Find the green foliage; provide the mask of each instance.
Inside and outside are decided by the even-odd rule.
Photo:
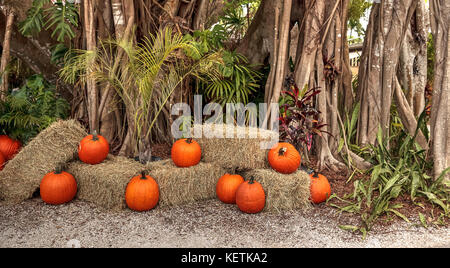
[[[51,48],[51,62],[55,64],[63,63],[63,61],[66,55],[69,50],[64,44],[61,43],[56,45]]]
[[[209,101],[213,101],[223,105],[227,103],[248,103],[250,95],[258,90],[261,77],[261,73],[255,70],[255,66],[250,65],[244,56],[234,51],[229,51],[224,49],[224,43],[228,38],[226,29],[222,25],[218,24],[210,30],[198,31],[194,32],[193,35],[185,35],[184,39],[191,42],[196,48],[200,52],[199,56],[213,53],[217,53],[221,56],[222,60],[217,62],[215,67],[217,68],[219,75],[211,77],[206,77],[198,83],[198,91],[204,94]]]
[[[337,198],[346,205],[340,206],[331,203],[342,211],[361,214],[362,225],[355,228],[364,234],[371,230],[377,219],[383,215],[390,214],[402,218],[409,223],[409,219],[398,211],[402,204],[395,204],[395,199],[404,194],[409,195],[412,201],[416,202],[417,198],[420,197],[441,208],[443,211],[442,215],[448,218],[450,209],[448,201],[450,196],[450,189],[444,180],[444,175],[450,171],[450,167],[444,171],[436,181],[426,173],[432,169],[432,161],[427,159],[427,152],[421,148],[414,140],[419,130],[425,122],[424,120],[426,115],[424,111],[418,121],[418,127],[414,136],[409,135],[403,131],[395,143],[396,145],[389,149],[388,144],[392,145],[391,138],[385,139],[382,138],[382,132],[380,128],[377,134],[377,146],[370,145],[361,151],[361,155],[368,161],[372,163],[373,167],[366,173],[371,175],[369,179],[358,179],[353,182],[354,188],[354,192],[343,197],[343,198],[333,195],[328,201]]]
[[[187,34],[184,36],[184,40],[192,42],[193,44],[201,54],[206,54],[212,51],[216,51],[224,48],[224,43],[229,37],[227,32],[224,26],[220,24],[216,24],[215,26],[210,29],[205,30],[201,31],[200,30],[194,31],[193,35]]]
[[[239,0],[237,1],[228,1],[225,6],[224,10],[224,14],[220,18],[220,25],[223,25],[227,32],[229,37],[235,41],[238,42],[243,38],[246,32],[250,25],[252,19],[258,8],[260,4],[261,0]]]
[[[75,33],[71,27],[78,27],[78,11],[74,4],[64,1],[58,0],[50,7],[44,11],[49,14],[48,19],[46,25],[46,29],[54,28],[52,33],[52,37],[55,37],[57,34],[57,42],[64,42],[66,36],[70,39],[75,38]]]
[[[25,143],[27,142],[41,131],[60,118],[64,119],[68,117],[69,105],[64,99],[57,96],[55,91],[55,87],[47,82],[41,75],[33,75],[28,79],[23,87],[9,95],[5,101],[0,103],[0,128],[3,134],[7,134],[14,138],[18,139]]]
[[[361,0],[350,0],[349,7],[349,11],[348,28],[349,28],[351,32],[356,32],[358,36],[363,36],[364,34],[365,29],[363,27],[361,23],[361,18],[366,15],[367,10],[373,5],[369,2],[371,1]],[[358,43],[362,40],[357,40]],[[350,38],[352,37],[351,35]]]
[[[222,52],[223,64],[222,62],[217,65],[220,75],[221,76],[208,78],[203,82],[201,84],[201,89],[205,94],[208,99],[223,105],[227,103],[242,103],[247,104],[249,100],[249,95],[257,91],[259,87],[258,81],[261,76],[261,74],[253,69],[252,66],[248,65],[247,61],[245,57],[235,52],[231,52],[224,50]]]
[[[338,147],[338,153],[344,152],[346,150],[343,150],[345,144],[350,148],[348,149],[354,152],[359,152],[361,151],[360,147],[356,145],[357,121],[359,116],[360,106],[359,102],[355,104],[355,105],[351,114],[347,114],[343,120],[343,124],[341,127],[341,133],[345,133],[341,136]],[[346,160],[348,161],[349,166],[352,166],[351,158],[347,156]]]
[[[66,1],[58,0],[52,3],[50,7],[45,9],[44,6],[50,3],[50,0],[34,0],[31,7],[27,12],[27,17],[20,25],[19,30],[23,35],[28,36],[39,33],[43,28],[47,29],[54,28],[52,32],[52,37],[56,37],[57,42],[64,42],[66,37],[70,39],[75,38],[75,33],[71,27],[78,27],[78,10],[74,4]]]
[[[174,32],[169,28],[159,30],[156,35],[146,39],[137,44],[127,40],[109,40],[101,42],[96,50],[92,51],[80,50],[71,50],[60,73],[66,82],[73,83],[84,81],[89,78],[112,87],[121,98],[125,105],[127,112],[134,117],[134,122],[127,122],[135,126],[137,142],[141,139],[149,140],[153,128],[158,117],[174,92],[179,89],[185,79],[191,77],[201,80],[217,76],[217,66],[221,59],[218,53],[201,54],[198,48],[198,43],[184,38],[181,34]]]

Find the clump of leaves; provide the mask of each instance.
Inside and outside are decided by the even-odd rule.
[[[18,139],[24,143],[26,143],[40,132],[58,119],[67,119],[69,111],[69,105],[65,99],[58,97],[55,91],[55,86],[50,84],[40,75],[33,75],[27,79],[26,83],[18,90],[14,91],[7,97],[5,101],[0,102],[0,134],[7,134],[13,138]]]
[[[415,138],[424,121],[425,112],[419,117],[417,130],[414,136],[410,136],[406,132],[395,142],[396,146],[388,150],[388,145],[391,138],[383,139],[381,127],[377,135],[377,146],[369,145],[366,150],[361,151],[366,160],[372,163],[373,167],[366,172],[371,175],[369,179],[360,179],[353,182],[354,192],[341,198],[333,194],[328,201],[337,198],[346,205],[330,204],[344,211],[361,215],[362,226],[340,226],[344,229],[360,232],[364,235],[370,231],[380,216],[391,214],[409,222],[408,218],[397,210],[403,206],[394,201],[401,195],[407,194],[415,204],[419,196],[442,209],[441,217],[449,217],[449,208],[450,186],[444,179],[450,168],[446,168],[436,181],[426,173],[432,169],[432,161],[427,160],[427,153],[415,142]],[[428,134],[424,131],[424,135],[428,138]]]
[[[31,7],[27,12],[27,16],[25,20],[21,22],[19,30],[23,35],[28,36],[39,33],[43,28],[47,29],[53,29],[52,33],[52,37],[56,37],[57,42],[63,42],[67,36],[70,40],[75,37],[75,33],[72,27],[77,27],[79,21],[78,14],[78,10],[75,4],[69,1],[59,0],[52,1],[48,0],[34,0]],[[51,2],[53,3],[47,8],[44,7]]]
[[[353,38],[353,32],[357,32],[356,33],[359,37],[364,36],[364,31],[365,31],[364,27],[361,22],[361,18],[364,17],[367,11],[372,5],[371,1],[363,0],[351,0],[349,4],[348,12],[349,16],[348,23],[348,27],[350,30],[350,38]],[[361,38],[356,38],[352,41],[357,42],[362,42]]]
[[[223,63],[219,63],[218,68],[220,76],[205,80],[201,85],[201,88],[209,99],[219,103],[223,105],[227,103],[242,103],[247,104],[249,99],[249,95],[257,91],[259,85],[258,81],[262,75],[259,72],[254,70],[252,66],[248,64],[247,59],[243,56],[235,52],[231,52],[224,50],[222,54]]]
[[[223,10],[223,14],[220,18],[219,24],[223,26],[226,30],[230,39],[237,43],[244,37],[257,10],[262,0],[239,0],[237,1],[227,1]]]
[[[251,65],[244,56],[234,51],[229,51],[224,48],[224,43],[227,38],[227,33],[225,28],[221,24],[214,26],[211,30],[197,31],[191,35],[185,35],[184,40],[191,42],[201,54],[198,55],[206,55],[216,53],[220,54],[222,60],[216,63],[215,67],[218,71],[219,76],[207,77],[198,82],[198,90],[205,95],[208,100],[224,105],[227,103],[242,103],[247,104],[249,100],[250,95],[257,91],[262,74],[254,69],[256,66]]]
[[[280,138],[283,140],[292,144],[299,150],[302,146],[307,146],[309,151],[312,144],[313,136],[316,135],[322,136],[323,133],[328,133],[322,130],[326,125],[318,121],[318,117],[320,113],[314,106],[312,99],[321,92],[316,88],[308,89],[308,85],[302,90],[300,90],[291,76],[286,81],[285,86],[289,89],[282,92],[282,96],[280,106]]]

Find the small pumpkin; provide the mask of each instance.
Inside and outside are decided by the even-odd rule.
[[[128,184],[126,188],[125,197],[126,203],[129,208],[136,211],[145,211],[153,209],[157,204],[159,200],[159,187],[156,181],[152,177],[148,175],[147,176],[144,170],[140,175],[132,178]]]
[[[275,145],[268,153],[268,160],[271,167],[275,170],[281,173],[286,174],[290,174],[296,171],[299,167],[301,162],[301,158],[300,154],[292,144],[282,142]]]
[[[70,174],[62,170],[59,166],[54,172],[49,173],[42,178],[40,185],[40,195],[43,201],[49,204],[56,205],[62,204],[71,201],[75,196],[77,192],[77,183],[74,177]]]
[[[255,181],[253,177],[251,177],[250,180],[243,182],[238,188],[236,192],[236,203],[241,211],[248,213],[257,213],[263,210],[265,206],[265,193],[263,188],[260,183]]]
[[[22,145],[20,141],[16,140],[13,139],[6,135],[0,135],[0,151],[3,155],[6,161],[11,160],[19,151]]]
[[[311,183],[310,184],[310,198],[312,202],[317,204],[325,201],[330,197],[331,193],[331,187],[328,180],[324,175],[320,174],[317,172],[313,172],[310,176]]]
[[[180,139],[175,142],[172,147],[171,152],[171,157],[175,165],[179,167],[188,167],[197,165],[200,161],[202,152],[200,145],[196,141],[191,138],[185,139]]]
[[[236,202],[236,192],[238,187],[244,182],[244,178],[242,176],[238,175],[231,175],[227,173],[227,174],[223,175],[218,181],[216,187],[216,192],[217,196],[222,202],[230,204],[235,204]]]
[[[6,162],[6,160],[4,156],[3,157],[3,153],[0,152],[0,171],[3,170],[4,166]]]
[[[79,159],[83,162],[89,164],[93,165],[98,164],[104,161],[107,157],[109,153],[109,144],[107,140],[102,136],[100,134],[99,136],[96,131],[91,135],[89,135],[82,139],[79,145],[78,152]]]

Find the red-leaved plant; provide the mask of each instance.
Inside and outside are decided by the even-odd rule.
[[[285,82],[285,87],[289,89],[281,92],[284,98],[280,106],[280,136],[281,140],[291,143],[300,151],[303,146],[307,146],[308,151],[311,149],[314,135],[322,136],[322,133],[329,133],[321,129],[327,125],[318,121],[318,117],[320,113],[314,106],[313,101],[313,97],[319,94],[320,90],[317,88],[307,89],[300,91],[292,77],[288,77]]]

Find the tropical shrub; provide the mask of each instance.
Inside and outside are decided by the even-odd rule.
[[[208,30],[200,31],[196,31],[191,35],[185,35],[183,39],[193,42],[198,51],[203,55],[214,53],[218,53],[221,57],[221,61],[217,62],[216,67],[219,72],[219,76],[213,76],[205,77],[203,81],[199,81],[197,89],[198,92],[204,94],[208,101],[216,102],[222,105],[229,103],[242,103],[247,104],[249,100],[249,96],[257,91],[259,87],[259,82],[261,78],[261,73],[255,70],[256,66],[250,65],[244,56],[234,51],[225,50],[224,42],[229,38],[227,30],[224,26],[219,24]]]
[[[340,226],[344,229],[359,231],[365,235],[374,225],[379,217],[391,214],[410,222],[406,216],[398,211],[403,206],[395,201],[400,195],[408,195],[413,203],[420,206],[419,198],[441,208],[442,212],[440,218],[449,216],[449,209],[450,185],[444,179],[446,173],[450,171],[449,167],[435,181],[430,174],[432,163],[427,156],[427,151],[422,149],[414,140],[420,128],[423,132],[425,137],[428,138],[424,119],[427,113],[423,112],[418,121],[418,127],[413,137],[403,130],[400,135],[383,139],[380,127],[377,136],[377,146],[369,145],[360,150],[360,155],[374,166],[365,172],[369,178],[353,180],[354,192],[341,197],[333,194],[329,201],[335,198],[340,200],[345,205],[330,204],[346,212],[356,213],[361,215],[362,226]],[[423,223],[423,215],[419,213],[419,218]],[[387,144],[393,145],[390,149]],[[396,142],[391,141],[396,137]]]
[[[286,85],[289,89],[282,92],[282,97],[280,100],[280,139],[295,146],[297,150],[305,146],[309,149],[311,148],[312,140],[314,135],[318,135],[320,136],[325,133],[322,129],[325,125],[318,121],[318,116],[320,112],[315,108],[312,101],[314,96],[318,95],[321,92],[316,88],[308,89],[307,85],[302,91],[298,88],[292,78],[288,78],[286,81]]]
[[[58,119],[66,119],[69,114],[69,105],[66,100],[57,95],[55,86],[47,82],[42,75],[34,75],[29,77],[23,86],[19,89],[14,91],[7,96],[6,100],[0,103],[0,134],[6,134],[15,139],[19,140],[23,143],[27,143],[29,140]]]
[[[43,29],[53,29],[52,33],[52,37],[56,37],[56,41],[63,43],[66,38],[71,39],[75,37],[75,33],[72,27],[77,27],[79,21],[78,10],[75,4],[71,1],[57,0],[53,1],[47,0],[34,0],[31,7],[27,12],[27,16],[25,20],[20,23],[19,30],[23,35],[28,36],[39,33]],[[51,2],[53,3],[46,8],[44,7]]]
[[[111,89],[115,91],[125,106],[127,123],[137,143],[150,140],[152,131],[158,118],[175,91],[180,89],[182,82],[189,78],[195,78],[201,81],[219,75],[216,67],[221,60],[220,55],[216,53],[202,54],[198,48],[198,43],[186,39],[179,33],[174,31],[170,28],[160,29],[156,35],[152,35],[137,44],[131,40],[104,40],[100,42],[96,50],[91,51],[85,50],[70,50],[66,55],[64,66],[61,70],[60,74],[67,83],[85,82],[89,78],[99,83],[105,84],[107,89]]]

